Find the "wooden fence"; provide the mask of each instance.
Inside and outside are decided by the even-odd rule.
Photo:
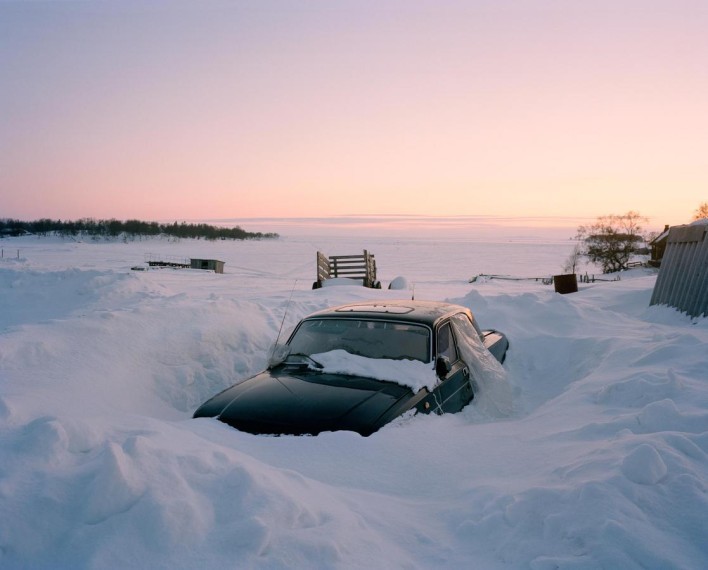
[[[318,251],[317,254],[317,280],[313,285],[314,288],[321,287],[324,280],[332,278],[342,277],[351,279],[360,280],[364,286],[372,288],[381,287],[376,278],[376,266],[374,255],[369,253],[367,250],[363,250],[363,254],[355,255],[328,256]]]

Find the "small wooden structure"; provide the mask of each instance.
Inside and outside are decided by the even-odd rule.
[[[192,258],[190,261],[190,265],[192,269],[197,269],[214,271],[216,273],[223,274],[225,262],[223,261],[212,259],[196,259]]]
[[[152,268],[174,268],[181,269],[190,267],[190,259],[176,256],[153,254],[147,253],[149,254],[145,254],[145,262]]]
[[[317,269],[316,280],[313,284],[313,289],[320,288],[327,279],[338,278],[347,278],[360,281],[365,287],[374,288],[381,288],[381,284],[376,278],[376,265],[374,255],[369,253],[367,250],[363,250],[363,254],[357,255],[328,256],[319,251],[317,252],[316,261]]]
[[[670,227],[669,225],[665,225],[663,232],[661,233],[649,242],[650,254],[650,259],[647,264],[654,267],[660,267],[667,246]]]

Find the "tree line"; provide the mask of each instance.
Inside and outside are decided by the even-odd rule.
[[[220,239],[262,239],[277,238],[279,234],[273,233],[248,232],[237,226],[232,228],[219,227],[203,223],[197,223],[175,222],[171,224],[163,224],[152,221],[131,220],[123,221],[114,219],[102,220],[87,218],[70,221],[54,220],[46,218],[33,221],[24,221],[13,219],[0,219],[0,236],[16,236],[28,233],[40,236],[55,235],[65,237],[88,236],[95,237],[114,238],[119,236],[136,237],[166,235],[178,238],[189,238],[213,240]]]

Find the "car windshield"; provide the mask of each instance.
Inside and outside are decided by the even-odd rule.
[[[302,322],[288,342],[290,353],[307,355],[318,354],[338,350],[343,350],[351,354],[375,359],[416,360],[426,363],[430,362],[430,330],[425,326],[408,323],[374,320],[322,318],[320,319],[309,319]]]

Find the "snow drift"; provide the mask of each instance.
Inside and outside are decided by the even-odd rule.
[[[142,243],[70,243],[18,237],[21,259],[0,263],[0,568],[230,567],[259,568],[704,568],[708,566],[706,474],[708,469],[708,319],[692,320],[666,307],[647,307],[656,276],[639,271],[616,282],[582,286],[577,294],[562,296],[536,282],[466,284],[466,277],[495,267],[470,268],[464,277],[440,269],[447,247],[458,259],[465,243],[435,243],[435,264],[420,264],[421,247],[384,239],[366,246],[376,252],[380,267],[407,274],[416,285],[416,298],[447,300],[470,307],[482,327],[503,330],[512,342],[504,368],[504,394],[491,394],[481,382],[480,397],[458,415],[407,417],[366,438],[345,431],[312,437],[263,437],[241,433],[215,420],[191,420],[194,408],[219,390],[262,369],[283,318],[285,331],[313,310],[359,300],[397,298],[403,291],[344,286],[312,291],[309,259],[318,238],[219,244],[153,241],[151,250],[208,254],[226,260],[226,274],[170,271],[130,272],[146,246]],[[559,248],[555,244],[524,245],[523,259],[538,259]],[[484,244],[475,244],[477,262]]]

